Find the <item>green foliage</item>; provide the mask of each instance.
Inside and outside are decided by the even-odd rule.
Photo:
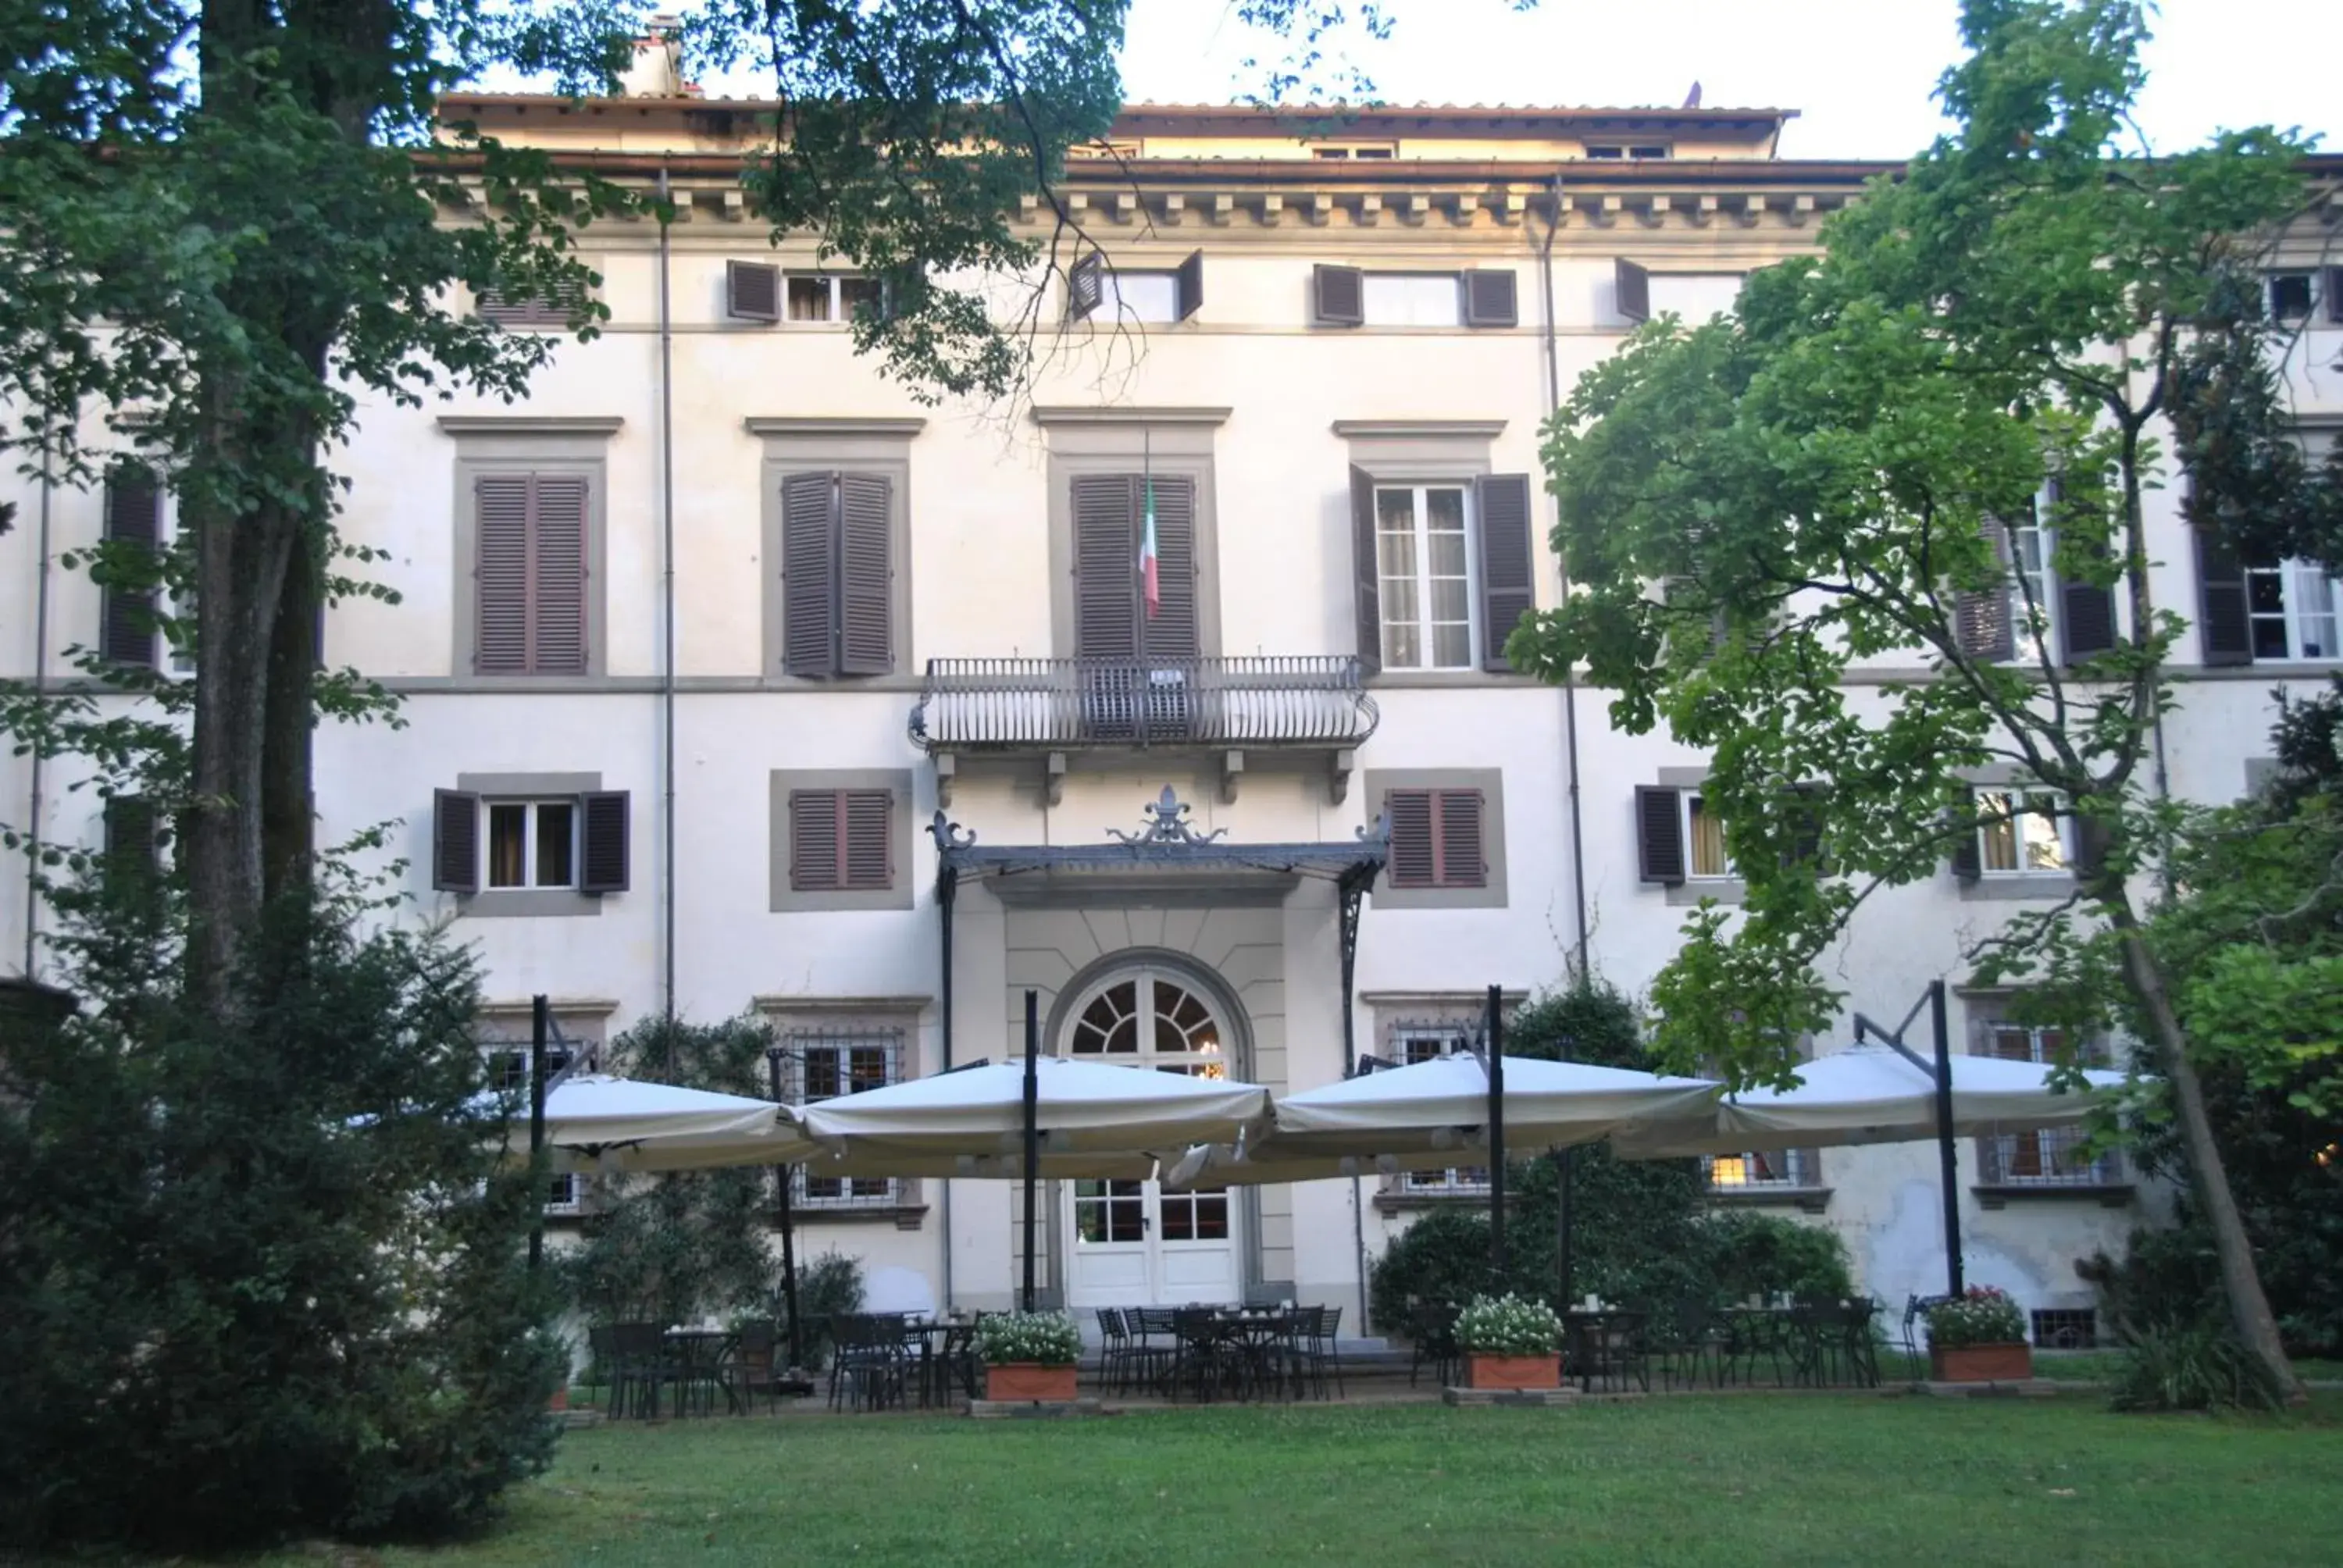
[[[803,1321],[799,1342],[806,1369],[817,1370],[826,1363],[830,1340],[830,1320],[860,1312],[865,1300],[861,1260],[830,1248],[800,1266],[798,1291],[799,1310]],[[789,1327],[785,1302],[776,1315],[785,1337]]]
[[[976,1354],[987,1364],[1037,1363],[1047,1365],[1068,1365],[1079,1361],[1081,1346],[1080,1331],[1071,1314],[1061,1312],[1017,1312],[989,1315],[979,1322],[975,1336]]]
[[[589,1321],[678,1323],[771,1309],[779,1289],[778,1252],[769,1243],[774,1209],[769,1170],[743,1168],[610,1179],[590,1207],[579,1245],[564,1251],[557,1267],[575,1305]],[[766,1050],[778,1042],[769,1023],[752,1014],[704,1026],[654,1015],[611,1040],[603,1056],[606,1069],[625,1077],[760,1098],[769,1092]]]
[[[1754,1295],[1770,1299],[1783,1292],[1799,1300],[1845,1300],[1856,1294],[1850,1257],[1837,1231],[1759,1211],[1728,1209],[1711,1214],[1702,1224],[1707,1248],[1701,1263],[1703,1276],[1710,1282],[1711,1299],[1737,1302]]]
[[[65,980],[84,1006],[63,1028],[0,1040],[0,1189],[10,1195],[0,1239],[0,1312],[12,1344],[0,1371],[0,1543],[122,1542],[151,1549],[215,1549],[302,1535],[429,1535],[478,1523],[508,1486],[548,1463],[555,1437],[542,1412],[562,1369],[547,1281],[526,1268],[525,1243],[543,1177],[502,1162],[506,1107],[480,1098],[485,1070],[471,1023],[478,996],[470,958],[429,935],[397,929],[361,933],[365,902],[334,879],[317,898],[273,904],[228,978],[229,1021],[191,1004],[175,983],[186,935],[184,906],[148,877],[110,886],[106,869],[59,892]]]
[[[2027,1339],[2026,1318],[2013,1299],[1996,1286],[1971,1286],[1959,1297],[1930,1307],[1926,1318],[1928,1344],[1934,1349],[2022,1343]]]
[[[2173,1412],[2240,1408],[2274,1409],[2279,1402],[2265,1368],[2241,1347],[2233,1332],[2216,1320],[2202,1319],[2150,1325],[2131,1335],[2109,1402],[2114,1410],[2130,1412]]]
[[[1509,1293],[1502,1296],[1478,1296],[1458,1312],[1455,1323],[1455,1342],[1466,1352],[1498,1356],[1531,1356],[1558,1354],[1562,1342],[1562,1323],[1554,1310],[1544,1302]]]

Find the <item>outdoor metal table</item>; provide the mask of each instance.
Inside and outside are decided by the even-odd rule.
[[[722,1372],[740,1336],[734,1331],[669,1329],[662,1337],[678,1368],[674,1380],[678,1417],[694,1413],[690,1406],[698,1402],[712,1414],[714,1392],[722,1391],[730,1413],[740,1413],[741,1406],[737,1393]]]
[[[1583,1391],[1592,1392],[1596,1378],[1635,1379],[1644,1392],[1649,1392],[1649,1378],[1644,1343],[1648,1314],[1641,1311],[1617,1309],[1581,1310],[1564,1312],[1565,1374],[1578,1377]]]
[[[1179,1372],[1172,1384],[1175,1398],[1181,1383],[1191,1385],[1200,1400],[1211,1400],[1224,1389],[1241,1400],[1283,1391],[1297,1316],[1287,1309],[1212,1309],[1179,1312],[1175,1317],[1179,1342]]]
[[[978,1396],[973,1367],[965,1353],[973,1342],[975,1325],[974,1317],[954,1316],[948,1318],[908,1321],[903,1326],[903,1337],[907,1349],[916,1341],[919,1362],[919,1402],[925,1407],[950,1402],[955,1370],[963,1372],[962,1391],[970,1400]]]

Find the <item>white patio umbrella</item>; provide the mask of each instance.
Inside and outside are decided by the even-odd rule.
[[[1625,1159],[1648,1159],[1933,1140],[1940,1136],[1934,1071],[1885,1047],[1857,1046],[1800,1065],[1800,1086],[1787,1090],[1753,1090],[1719,1099],[1710,1115],[1651,1121],[1626,1126],[1614,1136],[1614,1148]],[[2005,1131],[2078,1123],[2126,1081],[2121,1073],[2087,1070],[2084,1089],[2055,1091],[2051,1066],[1988,1057],[1951,1056],[1953,1132],[1957,1137],[1992,1136]]]
[[[788,1109],[770,1101],[583,1072],[556,1082],[546,1093],[544,1142],[553,1151],[556,1170],[606,1172],[651,1172],[786,1163],[804,1159],[813,1151],[799,1134]],[[529,1122],[525,1107],[509,1123],[508,1138],[525,1153]]]
[[[1023,1174],[1025,1062],[1014,1060],[979,1065],[814,1103],[799,1112],[806,1135],[821,1148],[808,1158],[813,1169],[844,1173],[1012,1177]],[[1035,1122],[1041,1148],[1036,1175],[1146,1177],[1157,1154],[1174,1155],[1194,1143],[1232,1140],[1267,1112],[1268,1092],[1258,1085],[1044,1056],[1036,1062]]]
[[[1241,1144],[1193,1150],[1173,1167],[1167,1184],[1200,1186],[1274,1182],[1441,1168],[1467,1162],[1489,1146],[1490,1088],[1487,1071],[1477,1056],[1458,1054],[1367,1074],[1286,1097],[1277,1103],[1272,1126],[1253,1129]],[[1624,1069],[1508,1056],[1503,1059],[1503,1115],[1505,1152],[1514,1159],[1598,1140],[1638,1120],[1685,1120],[1706,1112],[1719,1086],[1707,1080],[1660,1076]]]

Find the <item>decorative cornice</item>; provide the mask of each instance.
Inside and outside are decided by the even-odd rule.
[[[548,1010],[553,1014],[608,1016],[617,1012],[620,1004],[615,1000],[598,998],[568,998],[556,996],[548,999]],[[501,1019],[515,1016],[529,1016],[533,1011],[534,1003],[532,1000],[490,1000],[481,1002],[476,1010],[478,1013]]]
[[[752,997],[752,1009],[763,1012],[801,1013],[870,1012],[882,1013],[917,1012],[931,1004],[933,998],[925,994],[822,996],[790,994],[769,994]]]
[[[616,434],[623,426],[623,417],[537,415],[443,415],[436,421],[442,433],[454,437],[500,436],[595,437],[607,437]]]
[[[927,422],[923,417],[749,417],[742,421],[748,432],[759,437],[881,437],[908,439],[921,433]]]
[[[1109,407],[1034,406],[1030,414],[1038,425],[1162,425],[1218,426],[1225,423],[1232,412],[1232,407]]]
[[[1507,420],[1377,419],[1337,420],[1332,423],[1332,433],[1344,439],[1465,438],[1493,439],[1505,430]]]

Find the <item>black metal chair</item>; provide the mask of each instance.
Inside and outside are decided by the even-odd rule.
[[[592,1392],[595,1404],[603,1403],[604,1391],[609,1387],[616,1373],[617,1355],[613,1331],[607,1327],[588,1327],[588,1360],[582,1382],[584,1387]]]
[[[1931,1310],[1950,1301],[1951,1297],[1942,1294],[1922,1295],[1909,1294],[1902,1321],[1900,1340],[1904,1352],[1910,1360],[1907,1370],[1915,1380],[1924,1376],[1925,1349],[1920,1337],[1920,1330]]]
[[[1407,1305],[1407,1330],[1411,1342],[1410,1385],[1414,1387],[1424,1366],[1431,1366],[1437,1383],[1444,1387],[1454,1382],[1462,1364],[1462,1353],[1454,1334],[1455,1308],[1447,1302],[1411,1299]]]
[[[836,1412],[844,1404],[857,1410],[876,1410],[902,1404],[905,1389],[905,1361],[901,1318],[898,1314],[835,1314],[830,1321],[832,1352],[829,1394],[830,1408]]]
[[[779,1380],[777,1360],[779,1338],[775,1324],[768,1319],[746,1323],[736,1337],[721,1367],[722,1385],[729,1405],[740,1412],[752,1410],[757,1393],[763,1392],[769,1409],[779,1407]]]
[[[1623,1392],[1631,1380],[1642,1392],[1649,1393],[1648,1312],[1637,1310],[1572,1314],[1565,1318],[1564,1375],[1577,1377],[1583,1392],[1593,1392],[1597,1381],[1615,1383]]]
[[[1338,1343],[1342,1308],[1321,1305],[1301,1308],[1296,1313],[1297,1386],[1305,1382],[1321,1400],[1328,1397],[1330,1373],[1334,1397],[1343,1397],[1342,1372]]]
[[[1687,1388],[1699,1387],[1704,1367],[1710,1388],[1723,1386],[1730,1333],[1717,1311],[1705,1301],[1691,1300],[1679,1302],[1654,1322],[1650,1342],[1651,1352],[1660,1361],[1663,1391],[1673,1388],[1679,1375]]]
[[[1168,1308],[1143,1307],[1128,1310],[1123,1316],[1131,1337],[1131,1372],[1141,1388],[1168,1394],[1176,1392],[1181,1348],[1175,1311]]]
[[[1101,1334],[1100,1382],[1102,1391],[1118,1394],[1126,1392],[1131,1361],[1131,1340],[1122,1313],[1118,1308],[1095,1308],[1095,1317]]]
[[[648,1420],[660,1415],[663,1390],[675,1381],[679,1370],[669,1349],[661,1325],[654,1322],[612,1324],[608,1331],[613,1359],[611,1411],[615,1418],[632,1413]]]

